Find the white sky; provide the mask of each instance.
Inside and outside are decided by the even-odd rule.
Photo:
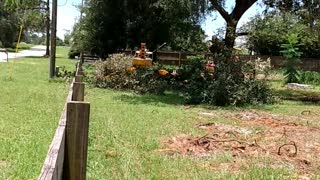
[[[210,16],[212,17],[207,17],[206,21],[202,24],[202,27],[205,31],[209,39],[211,39],[212,35],[216,34],[218,29],[222,27],[224,28],[225,26],[225,22],[221,15],[217,12],[215,12]],[[255,4],[251,6],[241,18],[238,25],[238,29],[240,27],[247,22],[258,13],[260,13],[264,10],[263,9],[260,5],[261,3],[262,5],[261,0],[258,0]],[[230,13],[233,7],[234,7],[235,1],[233,0],[227,0],[226,3],[227,9],[229,13]]]
[[[58,37],[63,38],[66,31],[67,30],[72,30],[73,25],[79,17],[80,16],[80,12],[78,10],[75,6],[81,4],[81,0],[58,0],[58,5],[57,35]],[[216,33],[219,28],[224,27],[225,22],[221,16],[217,13],[213,13],[212,17],[208,17],[202,26],[209,38],[214,34]],[[244,14],[239,23],[239,27],[246,22],[258,12],[262,12],[262,8],[257,4],[259,3],[256,3]],[[227,0],[226,5],[227,6],[229,11],[231,10],[231,9],[234,5],[234,0]]]
[[[72,30],[72,28],[74,24],[79,17],[80,16],[80,12],[78,10],[75,6],[75,5],[79,5],[81,4],[81,0],[58,0],[58,8],[57,27],[57,36],[63,39],[66,32],[66,30]]]

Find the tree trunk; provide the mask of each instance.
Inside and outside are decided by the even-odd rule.
[[[227,25],[225,37],[225,45],[227,49],[228,47],[229,51],[230,49],[231,51],[234,46],[235,41],[236,37],[236,29],[237,23],[235,23],[232,19],[232,22],[227,22]]]

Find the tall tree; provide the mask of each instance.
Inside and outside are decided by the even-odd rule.
[[[18,19],[17,23],[24,26],[28,31],[37,32],[44,32],[47,14],[47,5],[45,1],[43,0],[30,0],[26,1],[24,0],[3,0],[3,5],[7,12],[11,14],[14,14]]]
[[[13,46],[12,45],[12,44],[16,38],[16,36],[18,29],[18,24],[16,23],[18,19],[16,15],[10,12],[4,8],[4,2],[1,2],[0,0],[0,46],[9,47]]]
[[[73,38],[74,40],[78,40],[77,44],[81,51],[90,51],[99,55],[103,57],[109,53],[117,49],[125,47],[125,22],[124,9],[125,5],[123,0],[122,1],[106,0],[92,0],[88,2],[86,7],[84,10],[85,15],[76,29],[79,31],[77,35],[79,39]]]
[[[107,0],[90,0],[87,4],[83,11],[84,15],[78,26],[74,29],[79,32],[73,33],[73,43],[82,50],[86,50],[103,56],[117,49],[132,48],[137,47],[142,42],[146,42],[149,49],[153,50],[159,45],[165,42],[174,49],[179,50],[186,50],[195,49],[193,44],[199,44],[199,47],[204,44],[205,35],[200,26],[200,10],[194,1],[186,0],[121,0],[117,1]],[[185,40],[188,44],[180,43]]]
[[[227,26],[226,27],[225,42],[225,46],[230,49],[233,48],[236,37],[236,28],[238,24],[239,21],[243,15],[257,0],[235,0],[235,6],[230,14],[224,7],[225,1],[213,0],[208,0],[210,1],[212,6],[223,18],[226,22]]]

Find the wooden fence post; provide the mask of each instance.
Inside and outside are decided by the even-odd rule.
[[[76,68],[76,75],[83,75],[83,73],[82,64],[79,62],[78,61]]]
[[[83,75],[83,72],[84,71],[80,70],[75,74],[78,75]]]
[[[84,59],[83,52],[81,52],[80,55],[80,60],[79,64],[82,65],[84,63]]]
[[[81,75],[76,75],[75,78],[75,82],[82,82],[83,76]]]
[[[179,51],[179,68],[181,65],[181,51]]]
[[[74,82],[73,84],[73,88],[72,101],[84,101],[84,94],[85,84],[81,82]]]
[[[72,101],[67,103],[67,118],[66,127],[65,156],[63,174],[63,179],[68,180],[86,180],[87,151],[88,147],[88,133],[89,125],[90,107],[90,103]]]

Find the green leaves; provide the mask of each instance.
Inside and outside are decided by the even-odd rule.
[[[153,50],[157,48],[157,46],[166,42],[171,49],[176,50],[203,51],[207,47],[204,42],[205,38],[205,34],[200,25],[201,16],[197,2],[188,0],[154,0],[150,1],[130,0],[121,1],[105,0],[93,0],[88,2],[84,9],[84,16],[80,23],[76,25],[72,34],[73,38],[73,46],[80,50],[91,51],[91,53],[96,54],[102,57],[119,49],[131,48],[132,49],[137,48],[141,42],[146,42],[148,49]]]
[[[283,47],[280,45],[289,43],[288,40],[288,34],[295,34],[299,35],[295,38],[291,37],[291,41],[295,39],[299,45],[299,50],[304,53],[300,56],[311,58],[315,58],[320,57],[320,27],[317,32],[316,28],[310,29],[303,19],[298,16],[293,14],[274,12],[270,12],[262,16],[260,15],[253,18],[246,26],[242,27],[244,32],[249,32],[248,40],[248,44],[249,48],[262,55],[272,55],[277,56],[282,54]]]
[[[300,60],[299,59],[302,53],[300,51],[299,53],[298,42],[298,35],[296,34],[289,34],[287,37],[287,39],[288,43],[280,45],[283,50],[281,52],[286,59],[284,63],[285,67],[286,71],[285,69],[284,75],[286,79],[285,80],[286,83],[295,83],[299,82],[299,77],[298,66],[300,62]]]

